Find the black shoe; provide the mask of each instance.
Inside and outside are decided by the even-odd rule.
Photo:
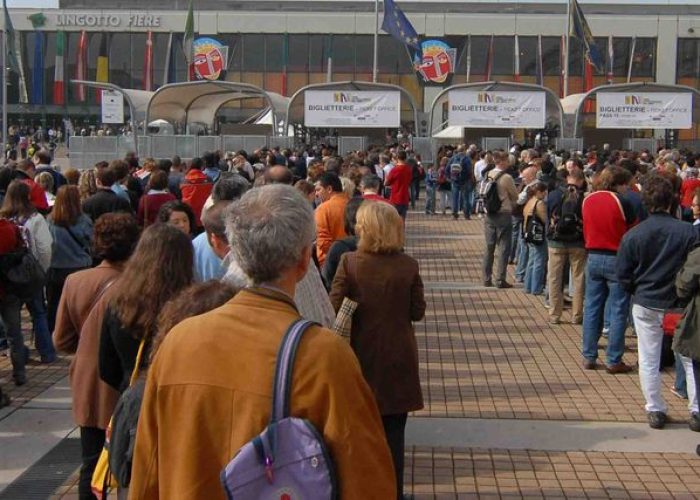
[[[483,282],[483,286],[486,287],[492,287],[494,286],[492,281],[491,280],[487,280]]]
[[[595,370],[597,366],[597,364],[595,360],[591,360],[586,358],[585,357],[582,365],[584,369],[589,370]]]
[[[700,415],[698,412],[694,412],[690,415],[689,422],[689,429],[692,431],[696,432],[700,432]]]
[[[17,387],[22,386],[26,384],[27,382],[26,372],[22,372],[13,375],[14,382]]]
[[[667,421],[667,416],[665,413],[658,411],[654,412],[648,412],[647,417],[649,425],[652,429],[663,429]]]
[[[505,281],[499,283],[495,286],[500,289],[506,289],[513,288],[513,285]]]
[[[10,406],[11,401],[10,397],[3,393],[1,389],[0,390],[0,409],[6,406]]]

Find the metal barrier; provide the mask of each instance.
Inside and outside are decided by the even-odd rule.
[[[510,150],[510,138],[506,137],[482,137],[482,150],[489,150],[493,151],[498,149],[506,151]]]
[[[411,137],[411,145],[414,152],[420,154],[423,163],[426,164],[433,163],[436,155],[436,143],[429,137]]]
[[[218,151],[222,149],[222,143],[221,136],[198,136],[197,139],[197,146],[198,156],[202,156],[206,152]]]
[[[278,147],[281,149],[286,149],[284,148],[290,149],[294,147],[295,137],[275,136],[270,136],[268,139],[268,147],[273,148]]]
[[[651,152],[655,153],[659,145],[659,140],[655,138],[647,139],[642,139],[628,138],[623,140],[623,148],[634,151],[641,151],[645,149]]]
[[[366,137],[340,136],[338,139],[338,154],[343,155],[356,151],[360,150],[364,150],[367,148],[368,138]]]
[[[268,136],[222,136],[223,151],[235,151],[244,150],[249,153],[257,149],[267,146]]]
[[[555,140],[555,146],[557,150],[572,151],[583,151],[583,138],[572,138],[556,137]]]

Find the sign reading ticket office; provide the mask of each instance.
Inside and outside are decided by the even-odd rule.
[[[307,90],[305,94],[305,109],[304,122],[305,126],[323,128],[334,127],[365,127],[398,128],[400,124],[400,92],[391,91],[387,92],[369,91],[335,91]]]
[[[597,128],[604,129],[692,129],[693,94],[689,92],[663,93],[599,92],[596,97],[597,101]]]
[[[462,90],[458,89],[449,92],[449,107],[448,118],[450,126],[458,126],[472,128],[527,128],[540,129],[545,127],[546,118],[545,114],[546,96],[544,92],[526,92],[514,91],[510,92]]]

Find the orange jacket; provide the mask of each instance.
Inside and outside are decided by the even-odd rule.
[[[322,266],[333,242],[340,239],[347,237],[345,230],[345,209],[349,200],[345,194],[341,193],[334,193],[329,200],[323,203],[316,209],[315,218],[317,233],[316,247],[319,264]]]

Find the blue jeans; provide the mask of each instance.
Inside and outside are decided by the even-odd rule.
[[[687,398],[687,389],[686,374],[685,369],[678,353],[674,353],[675,365],[674,363],[675,372],[674,389],[679,393]]]
[[[586,268],[586,281],[584,305],[582,354],[587,360],[596,361],[598,353],[598,342],[602,332],[605,307],[608,299],[610,303],[610,330],[608,336],[608,344],[606,353],[608,366],[613,365],[621,362],[624,351],[625,342],[624,337],[628,321],[630,297],[617,280],[616,271],[617,256],[612,255],[589,253]]]
[[[520,241],[522,238],[522,230],[523,218],[521,217],[513,216],[512,229],[512,235],[511,248],[510,261],[516,261],[517,256],[521,250],[520,245]]]
[[[34,337],[35,335],[35,346],[40,355],[43,360],[54,360],[56,353],[52,340],[51,333],[48,326],[47,310],[42,291],[26,303],[28,309],[32,318]]]
[[[474,210],[475,197],[474,196],[474,186],[469,183],[463,186],[462,194],[462,209],[465,217],[470,217]]]
[[[436,191],[435,187],[426,186],[426,200],[425,213],[435,213],[436,197]]]
[[[523,237],[520,234],[517,241],[518,247],[518,257],[517,264],[515,272],[515,276],[517,281],[524,282],[525,276],[528,260],[528,253],[529,251],[528,246]]]
[[[462,194],[462,187],[455,183],[451,183],[452,203],[452,208],[453,216],[457,217],[459,213],[461,206],[461,202],[463,197]]]
[[[532,243],[526,243],[528,250],[528,256],[527,265],[524,282],[524,292],[530,294],[538,295],[543,293],[544,287],[544,279],[546,267],[547,255],[547,246],[546,242],[540,245],[536,245]]]

